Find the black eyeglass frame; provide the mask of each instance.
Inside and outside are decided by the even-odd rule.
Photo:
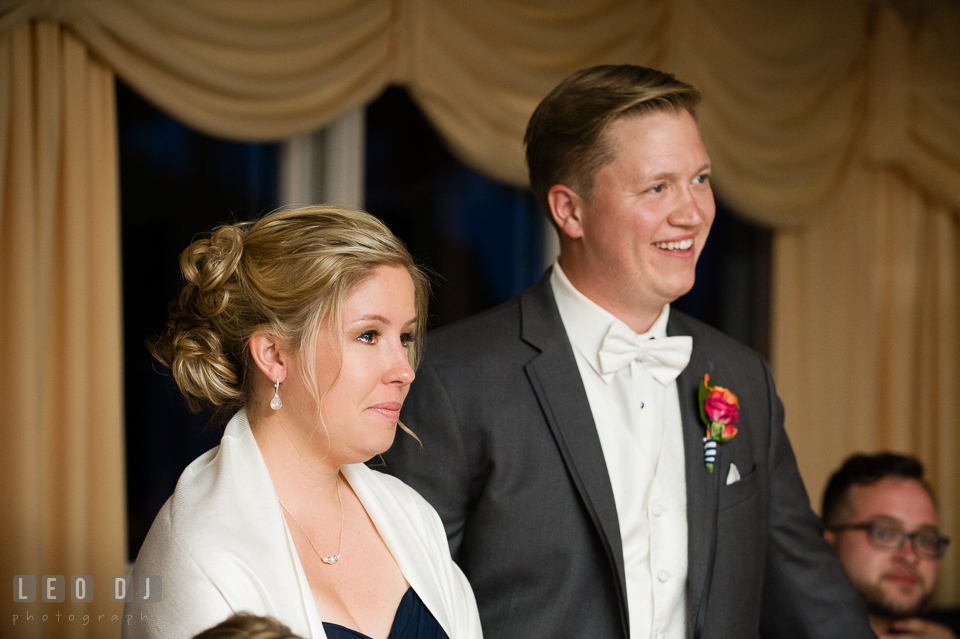
[[[866,532],[868,543],[873,547],[879,550],[884,550],[898,552],[909,539],[912,549],[917,556],[929,559],[938,559],[942,557],[950,543],[950,539],[942,536],[938,533],[923,529],[910,532],[905,531],[901,526],[880,520],[875,520],[864,522],[831,526],[826,529],[832,532],[842,532],[852,530],[862,530]],[[883,528],[898,530],[900,537],[895,544],[887,545],[880,539],[874,536],[874,529]],[[932,548],[933,554],[929,554],[926,546],[919,546],[916,542],[917,538],[927,535],[935,536],[936,542]]]

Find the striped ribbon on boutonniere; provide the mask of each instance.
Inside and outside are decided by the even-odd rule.
[[[728,442],[737,434],[738,429],[733,425],[739,421],[739,405],[737,396],[727,389],[716,385],[710,380],[709,374],[705,374],[699,390],[699,405],[701,417],[706,426],[706,436],[704,440],[704,456],[705,466],[709,473],[713,473],[717,453],[718,445]]]

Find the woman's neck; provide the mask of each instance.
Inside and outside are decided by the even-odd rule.
[[[318,497],[325,503],[337,504],[337,481],[341,466],[327,454],[323,454],[318,449],[324,447],[325,442],[320,434],[297,424],[291,411],[284,415],[285,408],[279,411],[259,412],[248,416],[253,434],[279,497],[291,510],[305,500],[316,505]]]

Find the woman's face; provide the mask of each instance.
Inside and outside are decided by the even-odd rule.
[[[336,336],[333,322],[327,322],[326,333],[331,339],[320,338],[316,355],[317,380],[323,397],[322,404],[323,421],[330,438],[330,455],[336,463],[355,463],[365,461],[388,449],[393,441],[402,403],[414,378],[408,355],[413,346],[416,317],[413,282],[406,268],[398,266],[383,266],[375,268],[370,277],[358,286],[346,300],[342,310],[342,334]],[[313,440],[325,448],[326,438],[318,433]],[[340,343],[342,363],[338,359],[334,346],[337,339]]]

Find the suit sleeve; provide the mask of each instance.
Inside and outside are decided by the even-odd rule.
[[[770,500],[767,555],[761,612],[761,633],[762,637],[874,638],[863,602],[850,584],[840,563],[825,540],[820,520],[812,511],[793,451],[785,431],[783,406],[775,391],[771,374],[764,364],[771,409],[771,431],[769,455]]]
[[[419,368],[416,378],[404,403],[401,419],[404,425],[416,434],[422,444],[399,428],[393,447],[382,455],[385,465],[373,467],[400,479],[418,491],[436,510],[442,519],[449,543],[452,556],[457,560],[473,495],[471,474],[465,451],[460,408],[453,403],[452,397],[456,396],[433,367],[426,363]]]

